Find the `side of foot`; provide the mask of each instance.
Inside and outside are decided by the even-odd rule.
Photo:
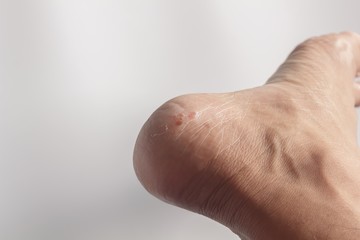
[[[341,107],[342,101],[333,102],[332,91],[324,88],[324,92],[320,94],[316,91],[292,82],[275,81],[261,87],[238,92],[222,94],[196,94],[183,96],[170,100],[153,113],[140,132],[134,152],[134,167],[139,180],[150,193],[167,202],[207,216],[225,225],[245,239],[339,239],[348,236],[344,239],[356,239],[359,233],[360,223],[360,185],[357,149],[352,130],[347,128],[355,122],[353,111]]]

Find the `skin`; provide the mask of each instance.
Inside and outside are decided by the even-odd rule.
[[[333,240],[337,239],[356,240],[360,233],[360,153],[357,143],[357,118],[354,106],[360,105],[360,87],[354,80],[360,69],[360,36],[355,33],[347,32],[312,38],[299,45],[264,86],[230,93],[184,95],[168,101],[155,111],[142,128],[134,150],[134,167],[139,180],[150,193],[167,202],[209,217],[225,225],[243,239],[259,240],[286,239]]]

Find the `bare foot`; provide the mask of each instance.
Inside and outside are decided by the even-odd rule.
[[[360,87],[353,81],[360,68],[360,36],[353,33],[342,33],[313,38],[298,46],[286,61],[264,86],[242,91],[223,94],[197,94],[178,97],[167,102],[152,114],[139,134],[134,153],[134,166],[139,180],[150,193],[165,201],[207,216],[225,225],[244,239],[260,240],[267,239],[360,239],[360,161],[356,135],[357,120],[354,106],[360,104]]]

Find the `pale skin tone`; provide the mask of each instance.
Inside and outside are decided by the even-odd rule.
[[[360,86],[353,81],[360,71],[360,36],[354,33],[347,32],[312,38],[299,45],[266,84],[257,88],[228,93],[184,95],[168,101],[153,113],[140,132],[134,151],[134,167],[139,180],[150,193],[167,202],[207,216],[225,225],[243,239],[259,240],[298,239],[315,240],[360,239],[360,153],[357,143],[357,118],[355,106],[360,105]]]

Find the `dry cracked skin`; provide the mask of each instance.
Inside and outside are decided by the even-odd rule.
[[[284,239],[318,239],[345,239],[354,240],[360,238],[360,162],[356,131],[357,121],[355,106],[360,105],[360,87],[354,80],[360,69],[360,37],[356,33],[345,32],[311,38],[298,46],[262,87],[228,93],[183,95],[170,100],[158,108],[145,123],[138,137],[134,152],[134,167],[139,180],[148,191],[163,201],[204,215],[222,223],[243,239],[261,240]]]

